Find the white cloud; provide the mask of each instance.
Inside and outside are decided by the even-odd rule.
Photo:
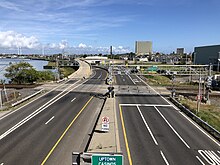
[[[59,44],[59,49],[66,49],[68,46],[68,42],[66,40],[62,40]]]
[[[16,3],[8,2],[10,1],[1,0],[0,5],[1,8],[4,8],[17,11],[22,11]]]
[[[19,47],[33,49],[31,48],[35,48],[39,46],[39,42],[37,38],[33,36],[29,37],[23,35],[13,31],[4,31],[6,32],[0,31],[0,47],[3,48],[15,48]]]
[[[78,47],[81,48],[87,48],[87,45],[86,44],[80,43]]]

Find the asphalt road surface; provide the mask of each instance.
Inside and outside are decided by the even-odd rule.
[[[101,79],[107,75],[106,71],[95,68],[93,78],[89,80],[84,80],[84,84],[78,81],[72,80],[65,84],[61,85],[48,93],[15,111],[11,114],[0,119],[0,165],[27,165],[52,164],[63,165],[72,163],[72,152],[74,151],[83,152],[90,136],[91,131],[93,127],[104,100],[90,95],[89,93],[77,92],[73,92],[76,88],[90,84],[96,85],[105,83]]]
[[[155,165],[169,165],[167,164],[176,165],[207,165],[211,164],[216,165],[220,165],[220,144],[190,119],[177,109],[164,98],[157,94],[153,90],[149,94],[141,95],[118,95],[116,99],[118,106],[118,114],[120,123],[119,125],[121,145],[122,151],[125,157],[125,164],[146,165],[150,164]],[[117,85],[130,85],[134,86],[143,85],[142,82],[135,82],[136,80],[140,81],[138,77],[124,74],[125,75],[116,75],[116,79]]]

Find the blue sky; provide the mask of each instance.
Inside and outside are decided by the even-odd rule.
[[[136,40],[148,40],[153,42],[153,51],[158,52],[169,53],[176,50],[177,47],[184,47],[187,53],[192,52],[195,46],[220,44],[220,0],[61,0],[0,0],[0,53],[11,52],[16,52],[18,47],[22,48],[24,53],[34,52],[35,53],[40,53],[43,46],[46,52],[58,52],[62,50],[73,53],[107,53],[110,45],[113,45],[115,53],[121,53],[134,51],[134,44]]]

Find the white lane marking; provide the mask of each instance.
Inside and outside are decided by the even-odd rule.
[[[22,106],[15,110],[10,112],[2,117],[0,117],[0,121],[1,120],[14,113],[21,109],[30,104],[38,99],[39,99],[49,93],[55,90],[65,84],[69,81],[71,80],[69,80],[65,83],[63,83],[52,89],[39,97],[38,97],[35,99]],[[80,80],[79,80],[74,83],[74,84],[78,83]]]
[[[198,124],[193,121],[187,116],[183,113],[181,111],[180,114],[184,117],[192,124],[199,130],[204,134],[211,140],[216,144],[219,146],[220,146],[220,143],[216,141],[218,140],[215,139],[201,128]]]
[[[211,165],[220,165],[220,158],[214,151],[206,150],[198,150],[199,154],[203,157],[206,162]]]
[[[70,101],[72,102],[77,98],[74,98]]]
[[[142,106],[155,107],[159,106],[160,107],[172,107],[172,105],[168,104],[170,105],[166,105],[154,104],[120,104],[120,106],[137,106],[141,107]]]
[[[158,107],[154,107],[161,116],[165,121],[168,125],[179,138],[185,145],[186,147],[190,149],[190,147],[183,139],[178,133],[172,126],[168,121],[163,115],[157,108]]]
[[[204,165],[206,164],[202,162],[202,160],[198,157],[200,156],[196,156],[196,157],[202,165]]]
[[[54,116],[50,118],[45,124],[46,125],[56,117]]]
[[[216,151],[219,153],[220,153],[220,151]]]
[[[131,78],[129,74],[128,76],[131,80],[133,83],[134,84],[136,84],[132,78]]]
[[[136,74],[137,78],[138,78],[147,86],[153,91],[157,94],[165,101],[169,104],[172,105],[172,104],[159,93],[149,85],[143,80],[138,76]],[[173,105],[174,109],[178,110],[178,108],[177,107]]]
[[[169,165],[169,163],[166,158],[162,151],[160,151],[160,153],[166,164],[167,165]]]
[[[4,165],[4,163],[1,163],[0,165]]]
[[[67,88],[62,92],[55,97],[51,100],[45,104],[29,115],[15,125],[5,132],[0,136],[0,140],[1,140],[15,130],[30,120],[37,115],[43,111],[58,100],[66,95],[76,88],[82,84],[79,84],[73,88],[71,87],[74,85],[76,84],[74,84],[72,85]],[[68,89],[72,89],[68,91],[67,91]],[[64,93],[65,92],[67,93]],[[61,95],[62,94],[64,95]],[[58,97],[59,96],[61,97]],[[59,98],[56,98],[57,97]]]
[[[142,118],[142,120],[143,120],[145,125],[148,130],[148,131],[150,134],[155,144],[158,145],[158,144],[151,130],[144,117],[139,107],[137,105],[137,108]]]
[[[102,71],[100,75],[98,78],[99,80],[102,76]]]
[[[162,96],[155,90],[150,86],[143,80],[138,76],[137,76],[142,82],[154,91],[161,97],[169,104],[175,109],[183,116],[192,124],[204,134],[211,140],[216,144],[219,146],[220,146],[220,143],[210,135],[204,131],[201,127],[190,118],[183,113],[179,111],[179,109],[177,107],[167,100]]]

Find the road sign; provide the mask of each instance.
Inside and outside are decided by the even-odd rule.
[[[104,124],[109,123],[109,117],[105,116],[103,117],[102,118],[102,123]]]
[[[104,123],[106,124],[102,124],[102,131],[107,132],[109,131],[109,123]]]
[[[103,117],[102,118],[102,131],[108,132],[109,130],[109,117],[105,116]]]
[[[101,154],[97,155],[96,154],[92,155],[92,165],[123,165],[123,155],[115,155]]]
[[[197,95],[196,98],[198,100],[202,100],[202,95]]]

